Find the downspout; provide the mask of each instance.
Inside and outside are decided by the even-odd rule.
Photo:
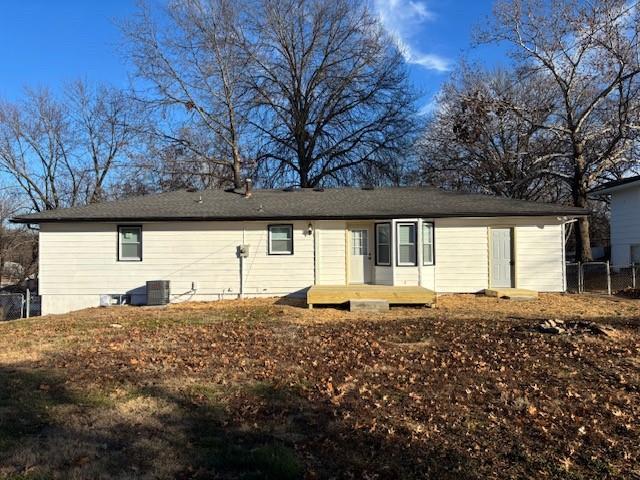
[[[239,294],[240,299],[244,298],[244,253],[240,251],[240,247],[238,251],[240,271]],[[252,194],[252,181],[250,178],[246,178],[244,182],[244,190],[243,195],[245,199],[251,198]],[[244,247],[246,244],[245,232],[246,228],[246,225],[243,221],[242,226],[242,242],[241,246]]]
[[[240,268],[239,296],[240,300],[244,298],[244,257],[243,253],[239,249],[238,253],[240,264],[239,262]],[[246,245],[245,240],[245,224],[243,221],[242,226],[242,246]]]
[[[423,248],[420,247],[423,245],[423,219],[418,219],[416,227],[417,230],[416,235],[416,257],[418,265],[418,286],[422,287],[423,266],[424,262],[422,257],[423,255]]]
[[[318,271],[317,273],[318,267],[319,255],[317,251],[316,224],[317,223],[311,222],[308,224],[312,225],[312,229],[313,251],[313,285],[317,285],[318,281],[317,277],[318,275]]]

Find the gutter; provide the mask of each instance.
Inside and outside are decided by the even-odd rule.
[[[374,214],[352,215],[278,215],[225,217],[217,216],[193,216],[171,217],[163,216],[115,217],[79,217],[75,218],[55,217],[43,218],[15,217],[10,219],[10,223],[24,224],[60,223],[109,222],[154,222],[177,221],[225,221],[229,222],[244,221],[279,221],[284,219],[291,220],[387,220],[395,218],[484,218],[507,217],[540,217],[557,216],[584,217],[592,214],[591,210],[585,209],[581,212],[562,210],[557,210],[545,212],[533,211],[511,212],[492,212],[488,213],[472,212],[459,212],[434,214],[427,212],[418,213]]]

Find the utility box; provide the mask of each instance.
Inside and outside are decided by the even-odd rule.
[[[237,248],[237,254],[239,258],[247,258],[249,255],[249,245],[247,244],[242,244],[244,245],[239,245]]]
[[[146,305],[165,305],[169,303],[170,299],[170,282],[167,280],[158,280],[156,281],[147,281],[146,285],[147,300]]]

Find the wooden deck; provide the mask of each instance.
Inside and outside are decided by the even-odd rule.
[[[533,299],[538,298],[538,292],[532,290],[516,288],[490,288],[483,290],[486,296],[501,298],[522,299]]]
[[[415,286],[358,285],[318,285],[310,287],[307,293],[307,302],[310,309],[315,305],[334,305],[347,303],[351,300],[384,300],[388,301],[390,305],[395,304],[418,305],[433,305],[436,301],[436,293],[426,288]]]

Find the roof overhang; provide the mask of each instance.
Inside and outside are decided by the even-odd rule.
[[[613,193],[631,188],[636,188],[640,187],[640,179],[634,178],[636,179],[628,179],[628,181],[621,180],[619,183],[615,182],[610,182],[600,187],[597,187],[589,191],[589,195],[597,196],[602,195],[607,195]]]
[[[435,214],[426,212],[422,213],[411,213],[376,215],[357,215],[348,216],[344,215],[324,216],[313,215],[297,216],[250,216],[234,217],[204,216],[190,217],[186,216],[180,217],[170,217],[166,216],[160,217],[149,216],[131,217],[111,217],[95,218],[91,217],[65,218],[52,217],[44,219],[31,219],[27,217],[16,217],[9,220],[13,223],[20,224],[67,223],[121,223],[144,222],[178,222],[221,221],[229,222],[244,221],[277,221],[290,220],[294,221],[325,220],[383,220],[409,218],[489,218],[512,217],[557,217],[559,221],[572,218],[585,217],[592,213],[587,210],[581,214],[559,210],[547,212],[500,212],[490,213],[466,212],[444,213]]]

